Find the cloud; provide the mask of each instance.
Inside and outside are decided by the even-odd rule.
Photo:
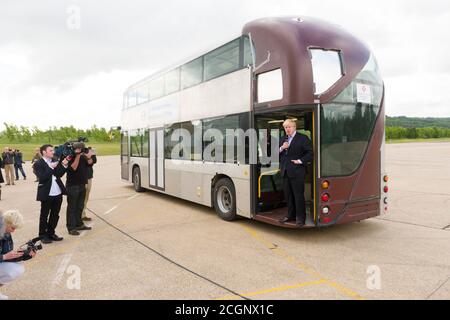
[[[169,0],[165,1],[136,0],[132,1],[44,0],[30,1],[4,1],[0,6],[0,108],[14,111],[2,114],[1,122],[6,120],[19,124],[46,126],[64,123],[85,127],[95,124],[116,125],[119,118],[122,94],[126,87],[143,77],[201,51],[224,42],[239,34],[244,24],[259,17],[297,14],[321,18],[340,25],[368,43],[377,57],[389,92],[389,114],[448,116],[450,107],[450,92],[442,88],[450,73],[449,49],[450,5],[447,1],[433,0],[362,1],[350,0],[344,2],[303,0],[260,1],[256,0],[198,1]],[[73,28],[73,8],[80,10],[79,28]],[[431,99],[423,99],[429,93],[418,94],[422,89],[432,90],[439,88]],[[423,110],[421,105],[435,103]],[[66,110],[63,117],[57,110]],[[89,117],[79,117],[86,112]]]

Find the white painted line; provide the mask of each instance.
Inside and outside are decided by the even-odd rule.
[[[140,197],[140,194],[136,194],[132,196],[128,198],[127,197],[127,201],[129,201],[138,197],[139,195]]]
[[[111,208],[107,211],[103,214],[106,215],[110,214],[110,213],[118,208],[118,205],[115,206]]]
[[[120,203],[114,206],[105,212],[104,215],[108,215],[109,214],[118,208],[123,202]],[[140,197],[140,194],[136,194],[132,196],[127,198],[125,201],[130,201],[138,197],[139,195]]]

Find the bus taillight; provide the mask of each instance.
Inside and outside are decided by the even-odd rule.
[[[330,195],[326,193],[321,196],[321,200],[324,202],[328,202],[330,198]]]
[[[323,223],[329,223],[333,220],[330,218],[326,217],[321,219]]]
[[[328,189],[330,184],[329,181],[326,180],[322,182],[322,189],[326,190]]]
[[[325,207],[322,209],[322,213],[326,215],[328,215],[330,212],[330,208],[329,207]]]
[[[388,186],[385,186],[383,190],[385,193],[388,193],[389,189]]]
[[[384,175],[383,181],[387,183],[389,181],[389,177],[386,175],[385,177]]]

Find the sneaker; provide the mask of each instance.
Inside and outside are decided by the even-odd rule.
[[[9,297],[0,293],[0,300],[9,300]]]

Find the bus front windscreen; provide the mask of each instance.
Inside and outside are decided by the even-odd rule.
[[[321,172],[323,177],[342,176],[350,175],[358,169],[366,150],[375,125],[376,120],[380,109],[383,91],[383,85],[376,60],[372,55],[364,68],[351,84],[338,95],[332,102],[322,105],[320,114],[321,166]]]

